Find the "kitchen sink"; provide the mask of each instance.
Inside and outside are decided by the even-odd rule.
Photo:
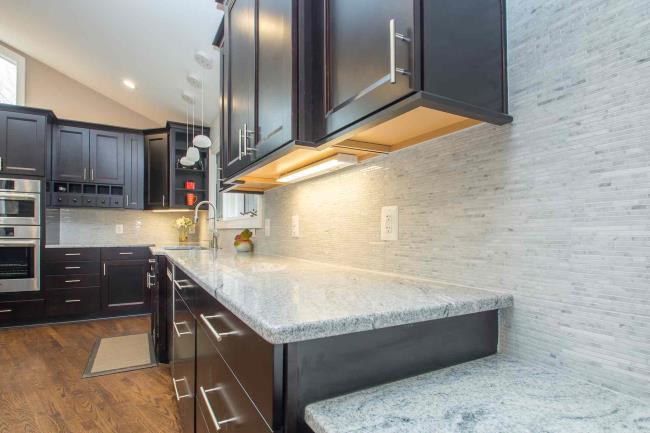
[[[162,248],[165,250],[205,250],[209,249],[209,248],[201,246],[193,246],[187,245],[189,246],[167,246]]]

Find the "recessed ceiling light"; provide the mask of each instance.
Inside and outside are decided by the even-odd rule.
[[[136,84],[131,80],[129,79],[125,79],[124,78],[123,83],[127,88],[131,89],[135,89],[136,88]]]

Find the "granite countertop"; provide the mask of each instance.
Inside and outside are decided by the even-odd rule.
[[[274,344],[282,344],[443,318],[509,307],[514,303],[511,295],[411,278],[283,257],[248,254],[235,255],[221,251],[215,254],[212,250],[166,251],[168,258],[266,340]]]
[[[490,357],[309,405],[305,413],[307,424],[317,433],[503,433],[589,433],[638,432],[650,430],[650,404],[594,385],[569,378],[559,370],[548,369],[502,355]]]
[[[147,247],[151,247],[155,245],[152,243],[107,243],[99,244],[95,243],[96,244],[46,244],[44,248],[102,248],[119,247],[126,248]]]

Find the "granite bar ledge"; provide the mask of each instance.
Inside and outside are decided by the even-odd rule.
[[[312,404],[305,409],[305,421],[315,433],[519,433],[614,433],[650,431],[650,404],[598,386],[567,377],[561,370],[548,369],[503,355],[496,355],[388,384]]]

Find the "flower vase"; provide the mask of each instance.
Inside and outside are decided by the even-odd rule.
[[[189,230],[187,229],[182,228],[178,230],[179,234],[179,242],[187,242],[188,240],[189,234]]]

